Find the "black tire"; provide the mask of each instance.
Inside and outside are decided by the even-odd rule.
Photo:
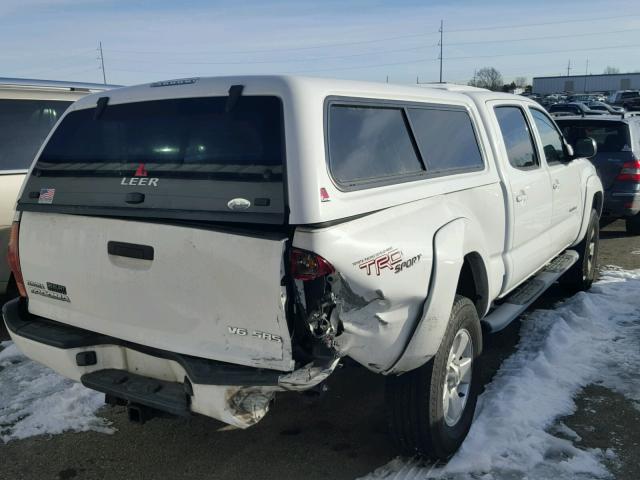
[[[599,230],[599,217],[597,211],[593,209],[590,215],[589,225],[584,238],[575,248],[579,255],[579,258],[573,266],[560,278],[560,283],[567,289],[574,292],[588,290],[597,278],[598,272]]]
[[[474,304],[468,298],[456,295],[446,332],[436,356],[423,366],[399,376],[388,377],[386,384],[386,399],[387,415],[391,436],[404,454],[413,455],[417,454],[435,459],[446,459],[456,452],[468,433],[472,422],[480,386],[480,365],[479,358],[482,352],[482,333],[479,318]],[[443,395],[447,379],[449,355],[455,338],[463,329],[468,333],[473,346],[471,371],[467,399],[457,423],[449,425],[445,420]]]
[[[626,218],[625,223],[626,230],[627,234],[634,235],[640,235],[640,212],[634,216]]]

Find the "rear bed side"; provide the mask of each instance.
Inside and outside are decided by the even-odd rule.
[[[327,105],[327,98],[367,104],[369,98],[386,98],[392,108],[395,101],[420,102],[430,105],[454,105],[465,109],[471,117],[485,166],[482,171],[443,175],[435,178],[359,189],[343,189],[333,180],[327,161],[327,126],[307,129],[303,143],[305,167],[316,174],[303,177],[306,182],[300,186],[290,185],[290,191],[317,195],[313,212],[318,211],[321,216],[296,229],[292,246],[320,254],[337,269],[330,282],[337,303],[331,317],[344,331],[335,338],[335,346],[342,355],[347,355],[373,371],[384,373],[397,373],[418,367],[435,354],[447,323],[464,257],[469,253],[477,253],[484,263],[489,289],[488,298],[498,296],[504,270],[501,255],[505,240],[505,220],[504,201],[493,156],[487,148],[487,135],[474,104],[463,94],[410,88],[404,96],[385,95],[384,88],[376,92],[328,91],[326,99],[315,99],[309,108],[316,113],[308,118],[319,118],[321,104]],[[441,277],[440,288],[448,294],[433,296],[432,287],[439,281],[434,276],[452,259],[435,257],[434,243],[438,231],[458,218],[464,225],[462,237],[454,255],[457,263],[448,278]],[[399,364],[414,337],[420,337],[404,363]],[[328,194],[321,197],[321,188]],[[292,209],[292,219],[297,219]]]
[[[316,252],[328,260],[337,269],[330,283],[336,298],[336,307],[331,315],[344,331],[335,338],[335,346],[342,355],[347,355],[373,371],[384,373],[398,373],[418,367],[435,355],[447,324],[462,265],[467,254],[474,253],[480,256],[487,272],[488,298],[494,298],[499,292],[503,270],[500,266],[501,246],[504,240],[504,213],[499,184],[492,184],[432,197],[387,209],[340,224],[323,228],[298,228],[294,237],[293,246]]]

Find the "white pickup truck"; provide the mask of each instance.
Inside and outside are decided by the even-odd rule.
[[[456,450],[469,430],[479,389],[478,358],[482,351],[482,332],[500,331],[557,279],[574,289],[588,289],[595,277],[603,188],[594,168],[585,158],[596,154],[593,140],[584,138],[568,146],[550,116],[536,103],[519,96],[445,85],[429,88],[294,77],[260,76],[183,79],[137,86],[85,97],[70,107],[37,156],[21,192],[8,255],[22,297],[3,306],[3,317],[14,342],[30,357],[106,395],[108,403],[127,403],[131,420],[145,421],[156,409],[179,415],[204,414],[244,429],[263,418],[276,392],[306,390],[319,386],[345,356],[388,378],[388,411],[392,435],[403,450],[445,459]]]

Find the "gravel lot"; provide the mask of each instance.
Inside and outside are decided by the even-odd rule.
[[[319,401],[295,394],[280,394],[270,413],[260,424],[245,431],[235,430],[211,419],[200,417],[185,419],[155,419],[143,426],[128,423],[123,407],[105,408],[99,414],[111,420],[118,431],[112,435],[90,432],[31,438],[0,445],[0,478],[17,479],[197,478],[236,479],[352,479],[366,474],[397,456],[387,439],[383,408],[383,379],[351,363],[347,364],[330,378],[328,393]],[[584,389],[577,399],[578,412],[562,420],[582,438],[576,445],[586,448],[615,448],[619,459],[608,466],[619,480],[635,480],[640,478],[640,412],[624,397],[600,386],[593,385]],[[599,265],[616,265],[628,269],[640,269],[640,237],[625,236],[623,222],[616,222],[603,229]],[[513,351],[518,341],[520,324],[517,320],[508,329],[487,340],[487,356],[483,374],[485,383],[490,381],[503,360]],[[547,308],[563,298],[562,290],[552,289],[531,308]]]

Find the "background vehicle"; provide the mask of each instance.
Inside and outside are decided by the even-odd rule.
[[[610,103],[615,106],[623,107],[626,111],[640,110],[640,91],[634,90],[626,90],[624,91],[618,91],[615,93],[613,95]]]
[[[15,204],[18,192],[27,171],[46,136],[71,103],[89,93],[106,89],[104,85],[24,79],[0,78],[0,251],[6,251],[10,226],[13,219]],[[4,294],[10,283],[10,272],[4,255],[0,255],[0,295]]]
[[[557,103],[552,105],[547,109],[549,113],[554,114],[563,113],[561,114],[584,115],[601,115],[604,113],[597,110],[593,110],[589,108],[584,104],[579,102],[571,102],[567,103]]]
[[[612,106],[604,102],[598,101],[592,101],[585,104],[589,109],[594,110],[603,111],[606,115],[606,113],[613,114],[620,114],[624,112],[624,110],[622,107],[618,107]]]
[[[597,143],[597,153],[591,160],[597,170],[605,189],[605,198],[603,212],[603,216],[614,218],[626,218],[626,231],[631,234],[640,234],[640,118],[635,116],[628,117],[614,116],[607,116],[596,119],[589,119],[580,117],[560,118],[556,120],[569,142],[585,136],[593,138]]]
[[[39,156],[21,194],[9,255],[22,297],[6,304],[2,315],[17,346],[28,356],[112,398],[127,401],[132,418],[144,419],[150,407],[181,415],[201,413],[245,429],[265,416],[276,391],[313,389],[331,374],[344,355],[387,377],[387,399],[392,435],[404,450],[445,458],[456,450],[470,428],[480,383],[477,359],[482,353],[482,331],[502,330],[558,278],[571,289],[587,289],[595,279],[602,187],[593,165],[582,157],[595,154],[593,139],[577,139],[574,153],[542,106],[526,98],[462,86],[407,87],[335,80],[272,76],[185,79],[132,87],[83,98],[70,107]]]
[[[602,94],[598,93],[585,93],[583,94],[575,94],[570,96],[569,99],[570,102],[579,102],[587,104],[590,102],[601,101],[605,101],[606,97]]]

